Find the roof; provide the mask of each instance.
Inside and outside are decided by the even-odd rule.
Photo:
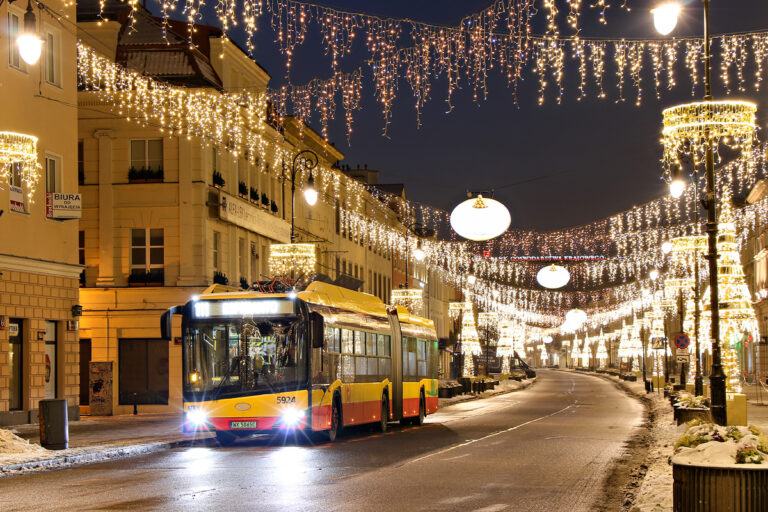
[[[303,291],[299,292],[295,295],[306,302],[331,307],[382,318],[388,318],[388,307],[377,297],[367,293],[359,292],[327,283],[314,281]],[[247,290],[241,290],[231,287],[219,285],[213,285],[207,289],[199,296],[199,300],[272,299],[289,297],[283,293],[270,294]],[[415,315],[411,315],[404,306],[396,306],[399,322],[416,325],[434,329],[434,321]]]
[[[116,62],[128,68],[154,77],[167,82],[192,86],[211,86],[221,88],[221,81],[209,61],[196,51],[185,48],[157,48],[137,49],[118,46]]]

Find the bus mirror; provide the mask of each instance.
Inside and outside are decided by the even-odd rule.
[[[169,340],[169,341],[173,339],[172,328],[172,319],[174,314],[183,314],[184,306],[175,306],[170,308],[161,315],[160,327],[161,329],[161,338],[164,340]]]
[[[322,315],[316,312],[310,312],[310,321],[312,341],[312,348],[322,348],[324,345],[324,319]]]

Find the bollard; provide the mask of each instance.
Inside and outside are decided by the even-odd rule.
[[[133,394],[133,414],[134,416],[138,414],[137,411],[137,394],[135,391]]]
[[[40,440],[42,447],[53,450],[60,450],[68,448],[68,426],[67,403],[66,399],[50,399],[39,401],[39,418]]]

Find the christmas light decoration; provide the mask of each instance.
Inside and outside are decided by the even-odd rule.
[[[501,370],[502,374],[510,374],[510,358],[514,353],[514,342],[513,335],[515,326],[514,322],[507,320],[503,320],[498,322],[499,339],[498,340],[496,352],[497,357],[501,358],[502,363]]]
[[[404,307],[412,314],[419,316],[423,315],[424,309],[423,290],[419,288],[414,289],[393,289],[391,292],[391,303],[394,305],[400,305]]]
[[[271,244],[269,247],[269,260],[268,262],[271,275],[276,276],[314,276],[317,260],[315,244],[301,243],[295,243],[293,244]]]
[[[723,144],[734,150],[750,150],[756,141],[756,114],[757,108],[754,103],[739,101],[704,101],[669,108],[663,111],[663,134],[665,177],[671,180],[671,171],[682,166],[681,157],[690,157],[696,170],[703,161],[706,148],[710,143],[715,147]]]
[[[757,336],[759,332],[756,316],[751,303],[750,295],[739,256],[733,210],[727,201],[722,204],[722,211],[718,229],[718,294],[720,309],[720,346],[722,354],[723,369],[726,375],[726,389],[730,392],[740,393],[742,389],[740,378],[740,364],[738,358],[738,350],[743,339],[748,335]],[[708,286],[703,296],[703,311],[701,320],[700,335],[711,332],[711,292]]]
[[[37,138],[33,136],[10,132],[0,132],[0,190],[9,185],[14,185],[14,180],[19,180],[17,182],[26,193],[28,198],[33,202],[35,189],[41,175],[41,166],[38,160],[37,147]]]

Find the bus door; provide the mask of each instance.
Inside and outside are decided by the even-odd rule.
[[[391,402],[394,417],[393,420],[400,420],[403,416],[403,371],[402,348],[402,339],[399,321],[396,310],[389,311],[389,319],[392,333],[391,340],[391,370],[392,392]]]

